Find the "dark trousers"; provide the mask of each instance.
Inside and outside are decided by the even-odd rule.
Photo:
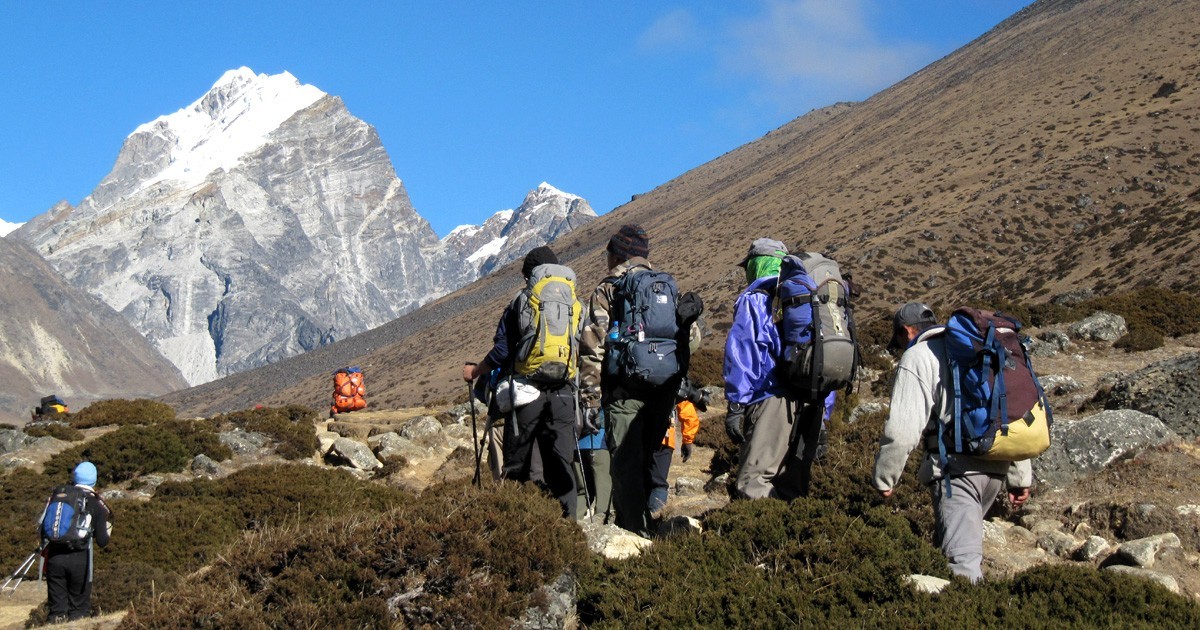
[[[576,405],[574,391],[569,385],[556,389],[543,391],[536,400],[516,410],[514,422],[507,422],[505,426],[504,455],[504,478],[524,482],[530,479],[531,452],[536,444],[541,455],[544,482],[549,491],[562,505],[564,517],[574,518],[576,514],[576,488],[573,468],[574,454],[577,445],[574,435]]]
[[[48,556],[45,563],[45,570],[47,586],[49,616],[52,620],[59,616],[74,620],[88,616],[90,609],[91,583],[88,578],[89,551],[85,550],[52,552]]]
[[[666,505],[669,493],[668,476],[675,450],[666,446],[661,446],[652,454],[649,474],[650,486],[648,508],[652,516],[657,515]]]
[[[674,388],[651,396],[647,400],[627,399],[611,401],[605,409],[611,455],[611,472],[613,484],[612,504],[615,511],[615,525],[648,538],[651,533],[651,521],[648,505],[651,490],[650,473],[653,453],[658,449],[670,424],[670,417],[674,404]]]

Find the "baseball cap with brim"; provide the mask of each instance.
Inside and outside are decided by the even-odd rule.
[[[738,266],[745,267],[750,259],[760,256],[771,256],[783,259],[787,254],[787,248],[782,242],[767,238],[760,238],[753,241],[748,252]]]
[[[902,306],[895,314],[893,320],[893,335],[888,345],[889,350],[899,349],[904,343],[900,337],[903,326],[913,326],[923,329],[931,325],[937,324],[936,316],[930,307],[922,303],[911,302]]]

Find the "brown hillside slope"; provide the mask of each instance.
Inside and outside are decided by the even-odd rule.
[[[719,330],[742,279],[736,264],[751,238],[767,235],[836,256],[866,289],[864,313],[912,299],[955,303],[997,294],[1029,302],[1083,286],[1103,292],[1148,282],[1195,289],[1199,262],[1193,256],[1200,224],[1200,1],[1041,0],[963,48],[866,101],[816,111],[656,188],[556,243],[555,248],[575,268],[585,289],[601,279],[605,239],[623,222],[640,222],[651,235],[651,259],[705,297]],[[169,397],[189,413],[260,402],[320,403],[329,398],[328,370],[352,361],[368,370],[368,398],[374,405],[395,406],[454,396],[463,388],[454,378],[463,360],[477,360],[487,350],[498,312],[517,285],[512,267],[377,330],[304,356]]]

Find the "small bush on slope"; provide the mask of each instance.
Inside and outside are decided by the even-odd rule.
[[[165,472],[181,472],[194,456],[203,453],[219,461],[231,457],[231,451],[219,441],[211,424],[205,421],[180,421],[170,420],[147,426],[127,425],[87,443],[78,445],[54,455],[45,465],[44,470],[51,478],[69,481],[71,471],[80,461],[89,460],[97,466],[98,477],[102,484],[112,484],[132,479],[141,474]]]
[[[537,590],[564,572],[574,573],[590,560],[581,534],[574,523],[560,519],[558,506],[533,488],[507,484],[481,488],[443,486],[426,492],[420,499],[383,514],[351,514],[329,520],[271,528],[250,536],[223,556],[211,570],[162,595],[137,602],[124,627],[194,626],[281,627],[319,627],[333,623],[351,627],[431,626],[464,627],[500,627],[510,625],[527,608],[538,603]]]
[[[80,441],[84,439],[83,433],[74,427],[68,425],[53,423],[25,427],[23,432],[32,437],[39,437],[48,436],[61,440],[71,442]]]
[[[137,424],[148,425],[173,420],[177,417],[173,408],[163,403],[146,399],[126,400],[121,398],[98,401],[69,416],[70,425],[80,429],[104,426]]]
[[[317,412],[309,408],[298,405],[290,405],[286,407],[249,409],[217,416],[211,419],[218,427],[230,425],[244,430],[265,434],[277,442],[276,453],[285,459],[294,460],[310,457],[318,447],[313,422],[318,416]]]

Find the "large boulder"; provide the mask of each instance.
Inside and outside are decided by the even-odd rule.
[[[1128,453],[1177,439],[1177,435],[1155,417],[1133,410],[1108,410],[1073,422],[1060,422],[1053,425],[1051,447],[1033,462],[1034,472],[1039,481],[1053,485],[1064,485],[1081,476],[1101,470],[1111,462]]]
[[[1076,339],[1092,341],[1103,341],[1112,342],[1118,340],[1128,332],[1128,328],[1125,319],[1118,315],[1104,311],[1098,311],[1090,316],[1073,324],[1069,328],[1070,335]]]
[[[14,452],[22,448],[31,439],[23,432],[16,429],[0,429],[0,454],[6,454]]]
[[[367,471],[373,470],[382,466],[367,445],[349,438],[339,438],[328,453],[327,457],[337,463],[345,463],[358,470]]]
[[[430,450],[420,446],[394,432],[388,432],[368,438],[368,443],[377,457],[381,460],[386,460],[398,456],[409,462],[426,458],[431,456]]]
[[[259,450],[269,443],[270,439],[265,435],[261,433],[244,431],[239,429],[231,431],[222,432],[218,434],[220,442],[230,448],[233,453],[237,455],[243,455],[256,454]]]
[[[443,425],[433,416],[419,416],[405,423],[399,432],[401,436],[425,446],[429,446],[442,439]]]
[[[1118,378],[1109,393],[1105,406],[1109,409],[1134,409],[1157,417],[1167,426],[1185,438],[1194,439],[1200,436],[1200,353],[1193,353],[1154,363],[1138,371]]]

